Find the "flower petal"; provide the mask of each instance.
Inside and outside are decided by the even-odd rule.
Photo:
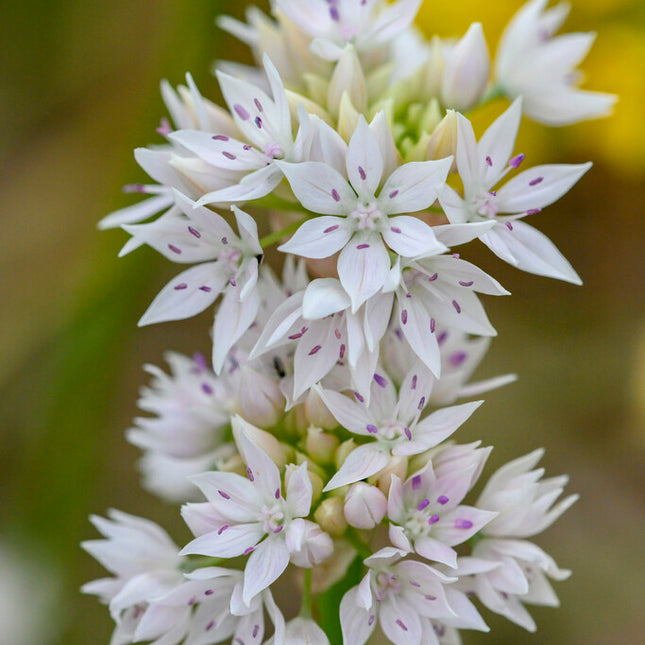
[[[442,253],[448,250],[446,246],[439,242],[435,236],[433,228],[418,218],[404,215],[405,216],[392,217],[388,219],[389,228],[383,231],[383,237],[388,246],[396,253],[405,257],[414,257],[421,256],[425,257]]]
[[[375,608],[368,610],[359,605],[358,597],[358,585],[346,592],[341,601],[340,606],[340,619],[343,637],[343,643],[350,643],[353,645],[364,645],[372,634],[376,625],[376,617],[377,609]]]
[[[345,246],[352,236],[352,232],[346,225],[346,219],[341,217],[323,216],[310,219],[302,223],[292,237],[278,248],[279,251],[309,258],[325,258],[333,255]]]
[[[323,489],[324,492],[365,479],[381,471],[387,464],[390,458],[389,451],[373,442],[356,448],[349,454],[340,468]]]
[[[279,536],[268,536],[251,554],[245,568],[244,577],[243,599],[247,606],[256,595],[271,585],[284,571],[287,567],[289,562],[289,552],[283,538]]]
[[[351,184],[362,200],[371,201],[373,198],[382,178],[384,165],[382,156],[377,137],[371,130],[362,114],[356,128],[350,140],[346,160],[347,175]]]
[[[302,305],[302,312],[303,318],[311,320],[324,318],[329,315],[346,309],[351,305],[351,300],[337,279],[331,278],[320,278],[312,281],[306,288]]]

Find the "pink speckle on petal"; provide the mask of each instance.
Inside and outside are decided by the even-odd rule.
[[[225,141],[229,141],[229,137],[224,135],[215,135],[211,138],[214,140]]]
[[[453,299],[452,304],[456,312],[459,314],[461,313],[461,308],[457,301]]]
[[[321,345],[317,345],[311,349],[309,353],[310,357],[312,355],[314,355],[321,349]]]
[[[486,162],[489,167],[492,167],[493,163],[491,157],[489,156],[486,157]]]
[[[389,198],[392,199],[396,197],[399,193],[399,191],[398,189],[393,191],[389,194]]]

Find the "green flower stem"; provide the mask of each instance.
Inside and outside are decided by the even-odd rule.
[[[293,222],[281,230],[268,234],[260,239],[260,244],[263,249],[269,246],[271,246],[282,241],[284,237],[296,231],[305,220],[304,219]]]
[[[305,618],[312,618],[312,610],[313,598],[311,590],[312,569],[304,569],[304,579],[301,604],[299,616]]]
[[[193,557],[181,563],[180,570],[185,573],[189,573],[197,569],[212,566],[218,566],[224,562],[225,559],[206,556],[196,556],[198,557]]]
[[[362,559],[366,559],[372,555],[372,552],[368,545],[365,543],[359,534],[356,530],[352,528],[348,528],[345,534],[345,538],[349,541],[354,548]]]

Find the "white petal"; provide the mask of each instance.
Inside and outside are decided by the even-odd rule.
[[[375,443],[370,443],[356,448],[349,454],[340,468],[323,489],[324,492],[365,479],[381,471],[387,464],[390,458],[389,451],[385,448],[381,447]]]
[[[257,224],[255,220],[247,213],[233,205],[232,209],[235,216],[240,236],[252,251],[258,255],[262,255],[262,248],[259,243]]]
[[[338,272],[341,283],[351,299],[353,314],[369,298],[375,294],[383,287],[387,279],[390,268],[390,260],[389,255],[379,235],[372,233],[356,233],[341,252],[337,264]]]
[[[166,321],[186,319],[203,311],[215,301],[226,283],[226,277],[218,267],[216,262],[197,265],[181,273],[170,281],[155,298],[138,323],[141,326]]]
[[[271,585],[285,570],[289,562],[289,552],[283,538],[279,536],[270,536],[259,544],[251,554],[245,568],[243,597],[245,604],[249,605],[253,597]]]
[[[277,248],[282,252],[309,258],[326,258],[336,253],[346,245],[352,234],[350,229],[346,225],[346,219],[341,217],[327,216],[321,216],[305,221],[288,241]]]
[[[346,167],[349,180],[361,199],[368,201],[373,199],[382,177],[384,164],[378,140],[366,122],[365,118],[361,115],[355,131],[350,140],[346,160]]]
[[[282,173],[275,163],[271,163],[262,168],[244,176],[240,181],[240,183],[212,191],[202,196],[196,203],[201,206],[207,204],[223,204],[235,202],[243,202],[261,198],[270,193],[282,180]]]
[[[292,472],[288,483],[286,497],[287,506],[294,517],[306,517],[310,510],[312,498],[312,485],[307,470],[306,462]]]
[[[400,327],[411,348],[435,376],[439,377],[441,368],[440,354],[436,336],[431,330],[431,317],[417,297],[408,298],[397,293],[398,317],[401,323]]]
[[[543,234],[536,229],[523,222],[516,221],[512,222],[512,231],[503,225],[497,226],[480,238],[494,253],[504,260],[525,271],[539,275],[563,280],[574,284],[581,285],[582,281],[570,264],[553,243]]]
[[[334,331],[336,327],[327,320],[313,321],[309,324],[309,328],[304,337],[299,340],[294,357],[294,399],[296,399],[309,388],[328,374],[339,358],[340,342],[336,337]]]
[[[125,224],[132,224],[140,222],[157,213],[169,207],[173,204],[173,200],[169,193],[165,193],[150,197],[136,204],[118,210],[111,213],[102,219],[98,224],[98,228],[102,230],[119,227]]]
[[[388,219],[388,228],[382,234],[385,241],[392,250],[402,256],[407,257],[426,256],[438,254],[449,250],[435,238],[434,229],[417,217],[405,216],[392,217]]]
[[[376,619],[377,609],[366,610],[359,605],[357,597],[358,593],[358,587],[352,587],[343,597],[340,604],[340,618],[344,644],[361,645],[365,644],[374,630],[376,623]]]
[[[388,178],[379,196],[378,203],[383,212],[389,214],[410,213],[426,209],[436,200],[438,192],[445,183],[446,177],[452,163],[452,157],[439,160],[407,163],[397,168]]]
[[[341,425],[351,432],[362,435],[369,435],[367,427],[373,420],[367,411],[364,405],[353,401],[348,397],[336,391],[329,389],[316,388],[316,391],[337,421]]]
[[[385,598],[382,602],[379,615],[379,621],[383,632],[389,640],[397,645],[421,645],[421,624],[419,616],[415,609],[400,596],[390,595]]]
[[[482,192],[485,169],[479,162],[477,143],[471,122],[465,117],[459,113],[457,114],[458,126],[458,134],[456,156],[456,162],[459,174],[464,186],[465,196],[467,199],[474,194],[478,194]]]
[[[427,448],[431,448],[448,437],[468,419],[484,401],[476,401],[460,405],[440,409],[434,412],[417,424],[414,430],[414,439],[426,444]]]
[[[230,558],[242,555],[244,551],[256,545],[265,533],[261,523],[256,523],[232,525],[220,532],[216,531],[200,536],[189,543],[180,551],[180,555],[194,554],[215,557]]]
[[[312,281],[306,288],[302,305],[302,314],[305,319],[320,319],[337,312],[347,309],[351,305],[351,300],[340,284],[338,280],[333,278],[320,278]]]
[[[355,193],[341,174],[328,165],[318,162],[291,163],[276,161],[276,165],[281,169],[288,181],[296,197],[305,208],[317,213],[336,215],[345,215],[352,211],[357,199]]]

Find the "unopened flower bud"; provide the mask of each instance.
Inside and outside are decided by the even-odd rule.
[[[378,488],[362,482],[351,485],[345,498],[344,507],[344,513],[348,524],[353,527],[360,529],[371,529],[381,522],[387,510],[387,499],[382,491]]]
[[[291,562],[299,567],[310,568],[325,560],[332,554],[334,549],[331,537],[320,528],[316,523],[306,520],[297,520],[292,521],[290,529],[290,535],[289,539],[294,541],[293,547],[300,543],[300,548],[295,548],[291,550]]]
[[[339,536],[343,535],[347,528],[347,522],[344,515],[343,508],[343,500],[338,497],[331,497],[322,502],[314,514],[314,518],[319,525],[323,529],[333,536]]]
[[[316,504],[319,499],[320,499],[324,485],[325,485],[323,479],[319,474],[308,468],[307,473],[312,486],[312,505]],[[289,480],[291,475],[298,467],[296,464],[287,464],[285,470],[284,481],[285,491],[288,487]]]
[[[448,110],[446,115],[437,126],[434,130],[428,144],[427,155],[427,160],[434,160],[456,155],[457,141],[457,125],[458,121],[456,112],[453,110]]]
[[[287,412],[282,421],[282,425],[287,432],[295,436],[302,436],[306,431],[309,425],[306,414],[304,405],[297,405]]]
[[[347,457],[356,447],[356,445],[353,439],[349,439],[340,444],[340,445],[336,451],[335,458],[335,463],[338,470],[341,467]]]
[[[318,394],[315,390],[311,389],[308,394],[304,405],[307,418],[309,422],[313,425],[326,430],[330,430],[337,427],[338,423]]]
[[[235,473],[242,476],[246,476],[246,466],[243,461],[241,457],[238,453],[236,453],[228,458],[217,463],[217,468],[219,471]]]
[[[486,89],[489,77],[490,67],[490,57],[482,28],[480,23],[473,23],[463,37],[448,54],[446,64],[444,69],[441,90],[441,98],[445,107],[449,107],[461,111],[469,110],[476,105]]]
[[[251,441],[267,454],[280,470],[284,467],[288,460],[287,447],[282,444],[271,434],[254,426],[238,415],[232,418],[232,430],[239,448],[242,445],[239,438],[243,430]],[[244,460],[247,464],[249,460],[242,454]]]
[[[297,617],[286,623],[286,642],[293,645],[329,645],[329,640],[325,633],[317,623],[311,618]]]
[[[385,468],[375,475],[368,479],[369,483],[378,486],[385,495],[388,496],[391,480],[391,475],[394,474],[402,480],[406,479],[408,467],[408,458],[404,456],[392,456]]]
[[[333,463],[336,450],[339,445],[339,440],[336,436],[324,432],[321,428],[314,426],[310,426],[307,432],[306,444],[305,444],[308,454],[317,462],[324,465]]]
[[[334,116],[338,116],[342,97],[345,93],[351,102],[360,113],[364,112],[367,107],[367,87],[360,60],[356,51],[352,45],[347,45],[337,63],[329,84],[327,100],[328,111]]]
[[[276,424],[284,412],[285,400],[277,382],[251,369],[243,368],[241,372],[240,384],[238,391],[238,405],[240,413],[245,419],[254,424],[263,427],[270,427]]]

